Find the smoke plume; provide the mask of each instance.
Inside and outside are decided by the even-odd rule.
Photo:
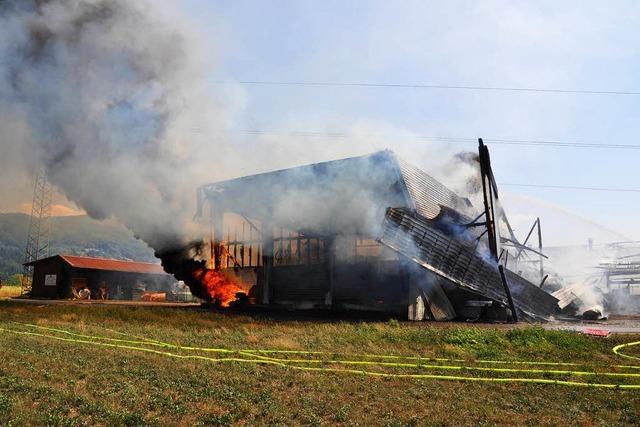
[[[466,187],[470,170],[463,163],[447,164],[441,160],[450,155],[442,147],[426,146],[408,133],[399,136],[393,128],[394,139],[375,137],[384,126],[363,122],[352,126],[353,134],[340,141],[302,141],[296,137],[258,138],[252,143],[231,139],[221,130],[229,127],[235,105],[222,106],[206,81],[212,53],[178,13],[166,13],[166,2],[115,0],[0,0],[0,120],[2,169],[22,174],[44,168],[52,184],[67,198],[96,219],[113,218],[125,225],[161,255],[166,269],[183,280],[204,265],[195,261],[186,264],[181,261],[198,255],[200,246],[194,242],[203,234],[192,220],[197,187],[208,182],[278,168],[365,153],[392,146],[400,155],[410,159],[440,179]],[[301,192],[292,199],[281,203],[284,209],[299,210],[301,206],[311,213],[320,210],[315,196]],[[362,216],[363,212],[343,209],[343,215]],[[343,187],[339,192],[347,197],[357,192]],[[366,199],[359,204],[366,211]]]
[[[1,58],[0,73],[0,107],[2,111],[3,152],[22,152],[27,167],[35,169],[43,164],[52,183],[92,217],[100,219],[115,217],[156,249],[183,237],[192,195],[185,190],[198,183],[203,164],[196,157],[203,147],[187,137],[186,130],[205,114],[216,112],[199,95],[200,71],[183,29],[162,22],[149,3],[120,0],[92,0],[12,1],[0,1]],[[207,121],[215,121],[219,114],[208,114]]]

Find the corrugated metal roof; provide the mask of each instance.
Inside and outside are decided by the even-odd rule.
[[[148,274],[166,274],[160,264],[141,262],[126,261],[120,260],[100,258],[95,258],[65,255],[61,255],[62,258],[73,267],[78,268],[100,270],[107,270],[125,272]]]
[[[420,169],[399,158],[396,155],[395,159],[400,169],[403,180],[411,199],[414,204],[414,208],[417,213],[427,218],[435,218],[440,212],[440,205],[445,206],[463,213],[470,207],[470,203],[467,199],[463,199],[432,177]]]
[[[558,304],[561,309],[563,309],[569,305],[575,300],[578,299],[585,293],[586,289],[582,284],[575,284],[575,285],[564,287],[552,293],[553,296],[559,300]]]
[[[113,271],[133,273],[163,275],[167,274],[160,264],[109,259],[67,255],[58,255],[51,257],[32,262],[28,265],[34,265],[45,260],[49,260],[58,257],[71,266],[75,268],[83,269]]]
[[[507,298],[496,264],[484,258],[477,250],[475,242],[467,241],[438,229],[436,221],[426,220],[420,216],[398,209],[389,209],[385,221],[384,229],[379,241],[383,244],[400,253],[453,284],[503,304],[507,305]],[[558,310],[558,299],[511,271],[506,270],[507,281],[517,310],[521,318],[545,320],[554,315]]]

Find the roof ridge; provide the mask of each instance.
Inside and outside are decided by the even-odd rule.
[[[239,176],[218,181],[202,185],[199,189],[205,189],[212,186],[225,184],[234,181],[249,177],[258,177],[266,175],[275,174],[300,168],[320,166],[331,163],[336,162],[370,157],[383,154],[389,155],[394,159],[398,157],[391,149],[385,148],[386,149],[377,150],[366,154],[344,157],[318,162],[308,163],[277,169],[259,172],[248,175]]]

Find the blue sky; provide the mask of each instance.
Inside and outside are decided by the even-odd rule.
[[[640,75],[640,3],[633,1],[476,1],[232,1],[188,0],[180,3],[200,33],[211,43],[215,65],[210,72],[211,81],[321,81],[493,86],[602,90],[639,90],[636,76]],[[268,86],[242,86],[230,91],[229,102],[241,92],[242,103],[236,102],[233,127],[239,129],[339,131],[358,128],[363,122],[391,134],[407,132],[425,135],[638,144],[640,96],[526,93],[423,89]],[[503,200],[521,235],[536,214],[542,215],[550,243],[584,243],[589,236],[601,241],[640,237],[636,217],[640,207],[640,194],[503,187]],[[491,147],[495,172],[501,183],[640,188],[640,151],[495,145]],[[623,236],[608,233],[578,217],[597,222]],[[475,150],[475,143],[453,146],[452,151]],[[387,138],[386,145],[394,150],[394,138]],[[330,141],[336,145],[350,141]],[[420,164],[421,158],[408,159]]]
[[[356,87],[260,86],[227,82],[254,81],[346,82],[550,88],[586,90],[640,91],[636,76],[640,75],[640,1],[481,1],[269,0],[176,0],[147,3],[167,19],[183,31],[196,76],[206,80],[202,98],[213,101],[214,108],[201,111],[200,130],[196,129],[185,138],[199,141],[226,165],[207,169],[204,179],[212,181],[272,169],[391,149],[455,189],[464,173],[445,161],[459,151],[476,151],[476,143],[450,144],[423,139],[419,136],[562,141],[638,145],[640,96]],[[546,245],[583,244],[592,237],[597,243],[640,238],[637,214],[640,209],[640,192],[602,192],[502,186],[500,196],[518,236],[524,236],[536,216],[542,217]],[[490,144],[495,174],[500,183],[622,188],[640,188],[640,150],[537,147]],[[0,211],[28,210],[31,181],[12,168],[0,172],[11,184],[0,199]],[[57,214],[83,213],[60,195]],[[265,134],[232,133],[221,139],[219,129],[261,129]],[[315,137],[291,136],[291,131],[319,132]],[[18,163],[17,153],[8,152],[9,163]],[[326,133],[338,133],[346,137],[329,137]],[[196,142],[197,156],[203,148]]]

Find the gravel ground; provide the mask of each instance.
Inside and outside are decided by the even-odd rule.
[[[566,330],[583,332],[587,329],[599,329],[608,331],[611,333],[640,333],[640,316],[617,316],[615,315],[610,317],[606,320],[598,321],[568,320],[564,320],[548,323],[543,325],[544,328],[550,330]]]

